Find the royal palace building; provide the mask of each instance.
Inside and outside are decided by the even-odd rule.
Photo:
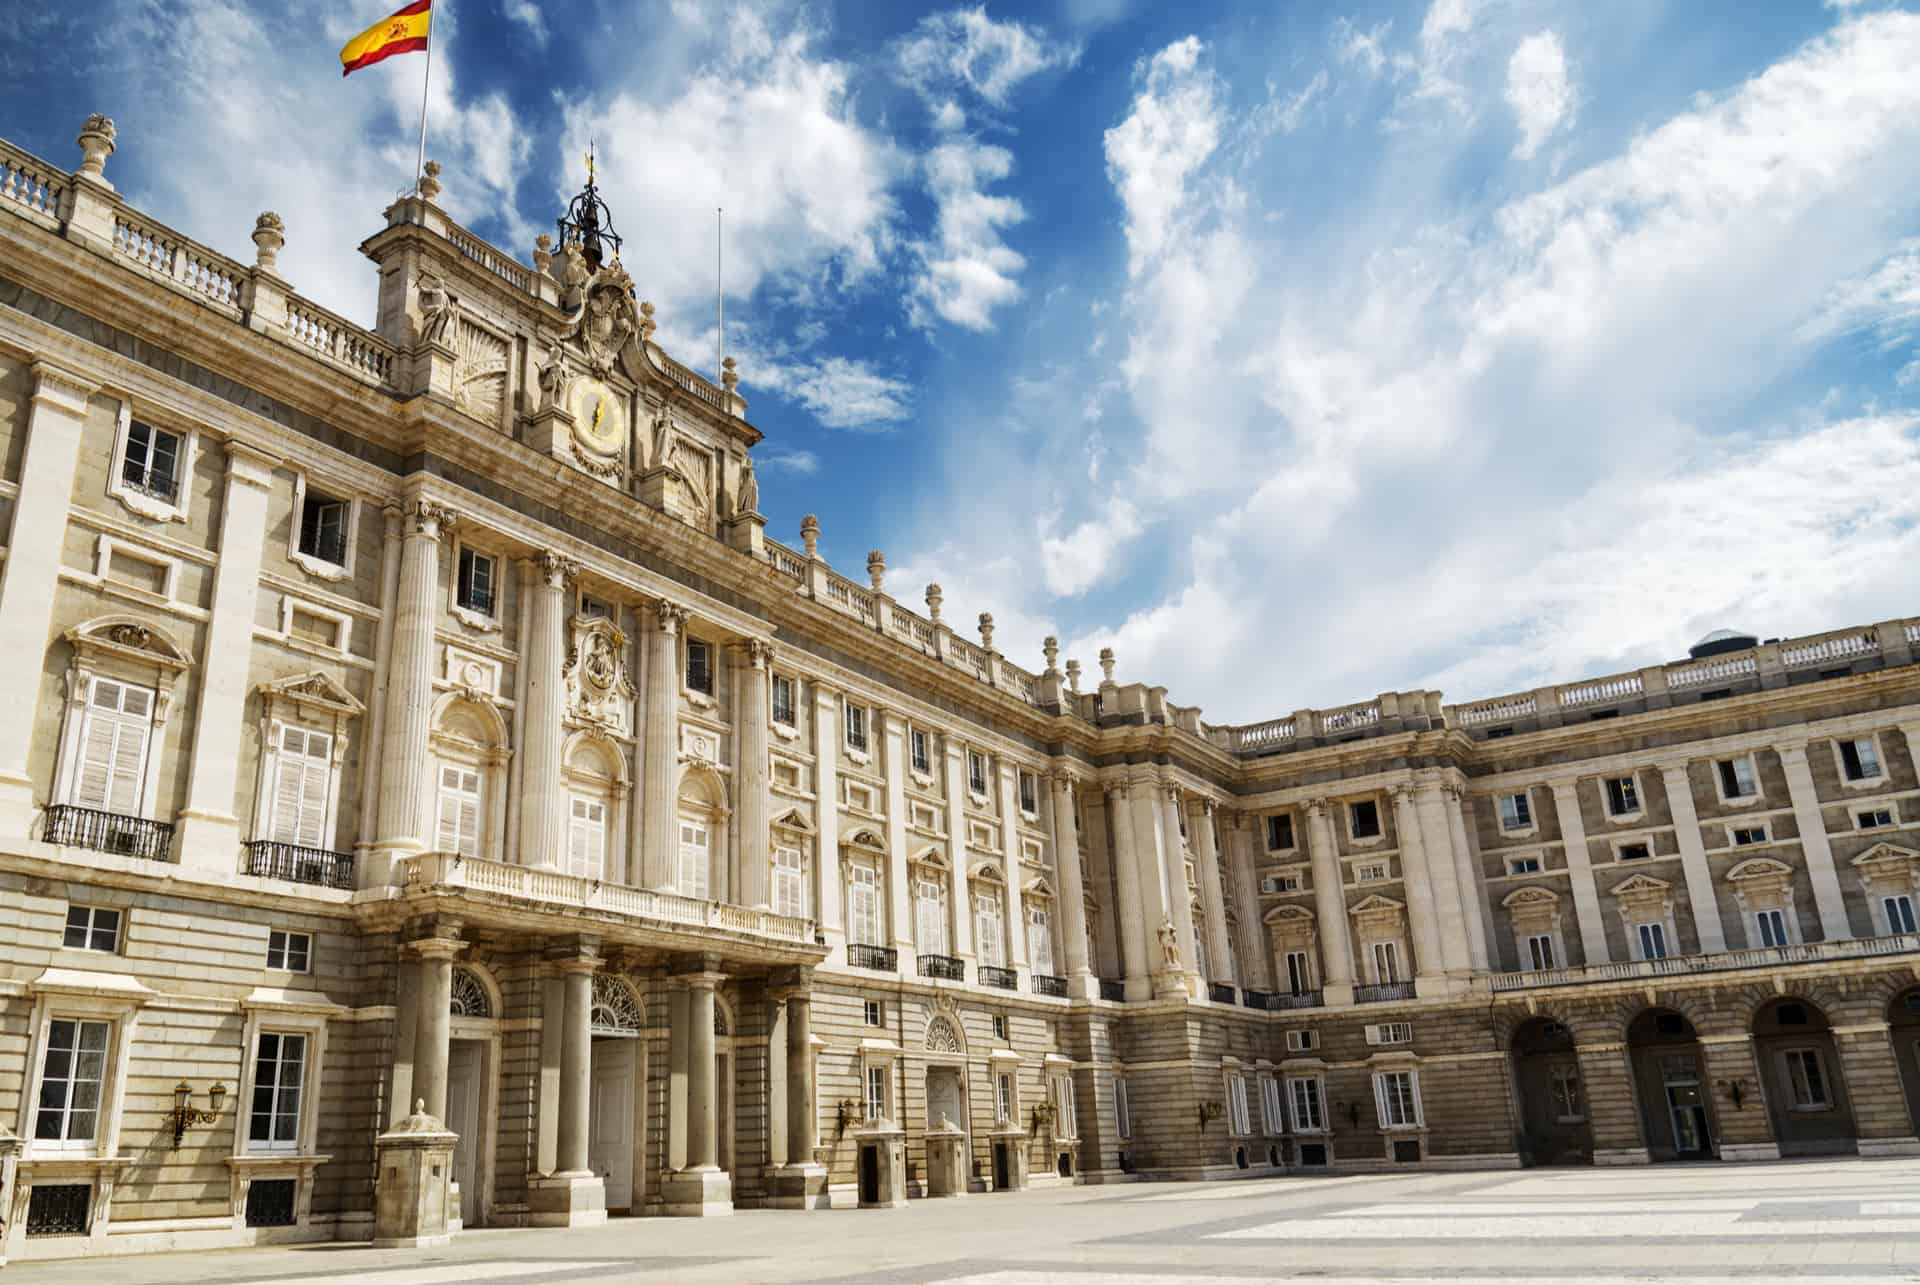
[[[223,256],[129,207],[108,180],[114,124],[89,118],[72,173],[0,142],[0,1205],[6,1256],[36,1258],[374,1235],[399,1137],[452,1134],[446,1197],[455,1226],[573,1226],[621,1216],[886,1206],[911,1196],[1006,1198],[1044,1184],[1335,1171],[1920,1153],[1920,619],[1867,623],[1801,639],[1714,635],[1673,663],[1456,705],[1415,690],[1228,728],[1152,686],[1046,652],[1037,672],[996,651],[990,615],[956,630],[936,585],[897,601],[876,552],[857,581],[826,563],[810,516],[793,548],[765,534],[751,425],[730,360],[712,384],[662,351],[607,209],[590,185],[523,263],[449,220],[436,165],[361,247],[380,274],[370,329],[306,300],[275,266],[299,219],[260,214],[251,263]]]

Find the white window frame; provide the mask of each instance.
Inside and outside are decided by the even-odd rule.
[[[908,726],[908,741],[909,770],[920,781],[930,784],[932,771],[932,736],[926,729],[916,726]]]
[[[1287,1105],[1293,1133],[1306,1136],[1321,1136],[1328,1133],[1324,1077],[1318,1074],[1290,1075],[1285,1076]]]
[[[1396,984],[1408,979],[1405,975],[1407,966],[1405,945],[1399,938],[1374,938],[1363,943],[1363,956],[1368,974],[1374,985]],[[1387,964],[1392,976],[1382,976],[1382,961]]]
[[[1013,1126],[1019,1121],[1019,1079],[1016,1067],[1010,1064],[993,1063],[992,1067],[993,1077],[992,1083],[994,1116],[995,1124],[1001,1126]]]
[[[1362,798],[1346,800],[1343,810],[1345,814],[1347,834],[1350,843],[1356,846],[1369,846],[1385,843],[1387,830],[1384,812],[1376,795]],[[1355,830],[1357,808],[1363,804],[1371,805],[1374,813],[1376,833],[1370,836],[1359,836]]]
[[[269,971],[281,971],[298,974],[312,973],[313,939],[310,933],[270,928],[264,966]],[[296,940],[305,944],[300,953],[302,961],[301,966],[295,969],[289,961],[294,957],[294,944]],[[281,939],[279,952],[281,963],[275,964],[275,936]]]
[[[1713,758],[1711,774],[1720,805],[1731,808],[1743,808],[1764,801],[1765,791],[1755,755],[1750,753]],[[1753,791],[1743,795],[1730,795],[1726,792],[1722,764],[1746,763]]]
[[[1415,1067],[1374,1072],[1372,1078],[1375,1097],[1377,1117],[1381,1130],[1389,1132],[1415,1131],[1424,1128],[1424,1114],[1418,1071]],[[1400,1119],[1402,1103],[1389,1091],[1388,1084],[1403,1078],[1406,1083],[1406,1104],[1411,1106],[1411,1119]]]
[[[1566,966],[1558,933],[1553,931],[1523,931],[1518,934],[1520,949],[1519,956],[1522,971],[1546,971]]]
[[[335,849],[338,803],[346,745],[338,730],[295,719],[268,716],[264,741],[260,801],[264,814],[255,822],[259,839],[322,851]],[[289,819],[282,811],[289,801],[283,791],[283,774],[297,767],[301,774],[298,797],[292,802],[297,816]],[[326,737],[325,758],[316,758],[308,753],[313,737]],[[311,774],[317,768],[325,773],[317,799],[310,792]],[[288,739],[297,733],[304,745],[297,755],[288,749]]]
[[[1646,863],[1658,859],[1661,855],[1657,851],[1650,835],[1614,839],[1610,844],[1613,854],[1614,863],[1625,863],[1630,861],[1636,864]],[[1647,853],[1646,857],[1628,858],[1622,854],[1626,847],[1644,847]]]
[[[1883,805],[1873,804],[1862,807],[1857,806],[1849,808],[1849,818],[1853,823],[1856,832],[1875,832],[1898,828],[1903,824],[1897,807],[1892,801]],[[1863,824],[1863,815],[1885,813],[1888,819],[1885,823]]]
[[[799,687],[798,681],[792,676],[772,671],[769,676],[768,702],[770,723],[777,729],[796,734],[798,729]],[[788,718],[784,720],[779,717],[779,703],[775,697],[781,683],[786,684],[788,692]]]
[[[991,1015],[991,1025],[994,1038],[1003,1041],[1010,1041],[1010,1020],[1006,1013],[996,1013]]]
[[[1630,919],[1628,923],[1629,933],[1629,945],[1634,959],[1643,961],[1656,959],[1673,958],[1676,945],[1667,918],[1657,919]],[[1661,952],[1656,955],[1647,954],[1646,947],[1649,930],[1658,935]]]
[[[112,1088],[115,1023],[105,1017],[57,1012],[49,1015],[42,1029],[40,1067],[35,1093],[25,1107],[35,1152],[84,1155],[96,1152],[106,1121]],[[56,1024],[69,1027],[73,1042],[71,1048],[61,1045],[66,1073],[56,1078],[67,1087],[62,1105],[50,1108],[45,1099]],[[83,1137],[70,1136],[74,1118],[83,1112],[92,1117],[90,1131]],[[97,1075],[81,1076],[79,1063],[82,1055],[98,1053]],[[93,1086],[92,1105],[84,1109],[74,1105],[80,1086]],[[58,1136],[41,1137],[42,1118],[50,1114],[59,1124]],[[98,1050],[86,1050],[89,1032],[104,1032]]]
[[[1112,1079],[1115,1132],[1118,1139],[1130,1139],[1132,1135],[1130,1101],[1128,1085],[1124,1075],[1115,1075]]]
[[[501,628],[501,616],[504,599],[506,559],[494,552],[479,548],[463,540],[456,534],[453,539],[450,563],[451,573],[448,578],[448,611],[456,618],[471,628],[484,632],[498,632]],[[476,559],[485,559],[491,564],[492,610],[485,611],[462,604],[461,562],[467,554]]]
[[[1618,824],[1631,823],[1645,816],[1645,793],[1641,785],[1638,772],[1630,772],[1620,776],[1601,777],[1600,782],[1602,810],[1610,822]],[[1613,808],[1613,802],[1610,787],[1616,782],[1623,782],[1632,793],[1634,804],[1632,808],[1616,812]]]
[[[1507,860],[1507,874],[1511,876],[1522,876],[1543,873],[1545,868],[1541,854],[1535,853],[1523,856],[1510,856]],[[1521,868],[1528,865],[1531,868]]]
[[[1728,848],[1733,849],[1757,848],[1769,845],[1773,842],[1770,824],[1762,819],[1750,822],[1729,824],[1725,828]],[[1760,836],[1757,840],[1741,843],[1736,836],[1737,831],[1757,831]]]
[[[1874,914],[1884,935],[1910,933],[1920,929],[1920,914],[1917,910],[1914,896],[1906,891],[1877,892],[1872,898]],[[1904,923],[1899,922],[1895,917],[1899,907],[1904,907]]]
[[[992,782],[991,762],[989,756],[981,751],[970,748],[966,751],[966,783],[969,794],[977,803],[984,803],[990,795]],[[977,778],[975,772],[976,764],[979,770]]]
[[[256,1032],[252,1047],[252,1084],[246,1098],[237,1105],[245,1120],[236,1122],[236,1128],[245,1129],[247,1154],[298,1154],[301,1149],[301,1124],[312,1086],[310,1060],[312,1051],[310,1038],[305,1031],[286,1030],[272,1024]],[[274,1040],[276,1054],[285,1053],[287,1040],[299,1040],[299,1057],[296,1063],[278,1055],[275,1059],[274,1099],[265,1115],[268,1136],[264,1139],[253,1136],[260,1113],[256,1109],[256,1098],[263,1086],[260,1081],[261,1059],[266,1043]],[[299,1068],[297,1081],[291,1086],[294,1097],[291,1112],[282,1110],[281,1092],[286,1089],[278,1068],[296,1064]],[[288,1119],[290,1137],[276,1137],[282,1119]]]
[[[842,742],[847,756],[854,761],[863,764],[870,761],[872,743],[871,708],[850,699],[843,700],[842,715]],[[856,740],[856,725],[858,729],[858,735]]]
[[[1229,1134],[1236,1137],[1250,1136],[1252,1132],[1249,1106],[1245,1075],[1237,1070],[1227,1072],[1225,1076],[1225,1092],[1227,1101]]]
[[[1884,784],[1888,780],[1887,763],[1878,732],[1862,736],[1836,737],[1830,742],[1835,765],[1836,775],[1843,789],[1865,789]],[[1877,772],[1857,778],[1848,777],[1843,749],[1844,744],[1866,744],[1874,758]]]
[[[118,955],[124,942],[127,919],[126,908],[105,906],[88,903],[69,903],[63,928],[61,950],[82,950],[94,954]],[[101,930],[100,922],[102,916],[111,916],[110,943],[104,947],[94,943]],[[83,941],[78,945],[70,944],[66,938],[76,927],[80,929]],[[75,923],[76,914],[82,918],[79,924]]]
[[[705,815],[694,815],[681,808],[675,818],[674,885],[677,895],[698,900],[713,900],[714,851],[717,828],[712,818]],[[690,846],[699,846],[705,854],[703,862],[689,850]],[[691,830],[704,844],[691,845],[687,836]]]
[[[64,779],[57,793],[62,803],[143,819],[151,819],[160,756],[155,750],[164,733],[162,689],[110,673],[86,673],[78,699],[71,701],[67,719],[72,731],[63,755]],[[145,692],[147,705],[138,769],[133,785],[135,797],[130,810],[122,813],[113,807],[112,770],[110,766],[107,798],[100,801],[82,801],[86,744],[96,718],[111,718],[114,723],[133,723],[120,707],[108,714],[96,715],[94,701],[100,684],[109,684],[120,690],[119,705],[124,707],[127,690]]]
[[[480,764],[435,755],[432,761],[435,773],[434,850],[484,860],[487,855],[487,817],[489,774]],[[448,801],[453,801],[456,808],[464,807],[464,800],[471,798],[475,828],[469,849],[459,811],[455,813],[454,843],[450,848],[445,842]],[[472,791],[466,790],[464,777],[471,775],[475,783]],[[447,776],[450,772],[459,774],[461,779],[449,785]]]
[[[1027,922],[1025,926],[1030,973],[1043,976],[1057,976],[1054,946],[1054,919],[1050,906],[1041,901],[1028,901],[1022,905]]]
[[[1790,907],[1776,906],[1755,909],[1748,912],[1748,928],[1751,946],[1755,949],[1777,947],[1794,944],[1798,934],[1793,931],[1793,915]],[[1767,940],[1771,935],[1779,940]]]
[[[801,919],[811,918],[811,879],[806,849],[796,836],[775,836],[770,857],[773,865],[771,879],[772,902],[775,913]]]
[[[303,470],[295,472],[287,551],[288,559],[308,574],[324,581],[339,582],[350,579],[354,572],[361,514],[361,501],[351,486],[326,477],[315,478],[315,487],[345,504],[343,563],[335,564],[301,551],[300,547],[309,474]]]
[[[1036,774],[1024,768],[1016,768],[1016,804],[1022,816],[1031,820],[1038,819],[1040,800],[1039,780]],[[1029,786],[1031,790],[1032,804],[1028,804]]]
[[[1496,797],[1496,807],[1500,832],[1507,837],[1521,837],[1538,833],[1538,815],[1532,804],[1530,789],[1524,788],[1518,791],[1502,794]],[[1524,809],[1525,817],[1518,815]]]
[[[566,869],[569,875],[598,882],[606,878],[613,808],[612,801],[605,793],[575,788],[568,791]]]
[[[987,883],[970,891],[974,945],[980,967],[1008,968],[1006,934],[1006,900],[998,884]],[[989,913],[995,932],[987,932]]]
[[[177,484],[175,498],[169,502],[124,482],[124,469],[134,415],[132,404],[124,400],[119,404],[106,493],[136,515],[155,521],[186,522],[189,518],[191,482],[199,445],[199,431],[142,413],[139,421],[154,430],[170,433],[182,439],[177,458]]]
[[[1077,1105],[1073,1079],[1070,1071],[1058,1071],[1049,1076],[1049,1086],[1054,1112],[1053,1137],[1058,1140],[1072,1140],[1078,1138],[1077,1119]]]
[[[1281,1098],[1279,1082],[1273,1074],[1264,1072],[1258,1076],[1260,1092],[1262,1131],[1266,1136],[1275,1136],[1285,1132],[1284,1109]]]
[[[1297,995],[1309,994],[1318,989],[1317,976],[1313,951],[1306,947],[1297,947],[1283,950],[1282,957],[1288,994]]]
[[[848,862],[846,882],[846,930],[848,944],[882,947],[887,946],[886,901],[885,876],[877,863],[863,859]],[[870,941],[860,933],[860,915],[856,914],[856,897],[858,889],[870,889],[872,898],[871,915],[873,926]]]
[[[948,893],[945,872],[924,868],[911,874],[914,905],[915,940],[918,953],[926,955],[951,956],[951,930],[948,912]]]
[[[886,1024],[884,1000],[874,999],[864,999],[862,1003],[863,1007],[863,1026],[870,1028],[884,1028]]]
[[[235,1099],[237,1116],[233,1124],[233,1155],[237,1158],[253,1156],[269,1160],[311,1159],[317,1151],[317,1131],[326,1057],[328,1017],[345,1011],[323,1001],[277,1002],[243,1001],[247,1017],[239,1091]],[[306,1041],[306,1058],[296,1134],[293,1147],[278,1143],[266,1147],[252,1142],[252,1109],[261,1033],[302,1035]],[[312,1180],[305,1168],[287,1171],[287,1176],[296,1176],[303,1187]]]
[[[1375,883],[1385,883],[1393,881],[1391,862],[1385,860],[1354,862],[1354,882],[1356,886]],[[1375,874],[1370,871],[1380,872]]]
[[[22,1158],[105,1158],[119,1155],[123,1099],[140,1007],[152,995],[138,979],[126,973],[94,973],[84,988],[30,983],[36,993],[29,1026],[31,1045],[26,1056],[31,1073],[20,1100],[20,1132],[23,1138]],[[41,1099],[50,1023],[55,1020],[100,1021],[110,1025],[105,1081],[93,1140],[36,1140],[38,1105]]]
[[[1788,1099],[1788,1109],[1798,1113],[1817,1113],[1833,1111],[1835,1106],[1831,1073],[1818,1046],[1796,1046],[1781,1050],[1780,1055],[1784,1085]],[[1819,1098],[1815,1100],[1802,1100],[1803,1086],[1810,1095],[1814,1085],[1803,1073],[1796,1078],[1796,1059],[1804,1058],[1811,1061],[1819,1081]]]
[[[718,699],[719,679],[718,648],[711,640],[697,637],[683,630],[681,636],[681,674],[683,694],[696,705],[709,705]],[[695,648],[699,648],[704,656],[705,671],[708,688],[694,687],[692,658],[695,653]]]

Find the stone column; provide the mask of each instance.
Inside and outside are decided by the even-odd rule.
[[[1016,973],[1016,984],[1021,992],[1028,989],[1026,981],[1030,967],[1024,906],[1018,832],[1016,820],[1018,805],[1018,768],[1003,761],[999,769],[1002,869],[1006,884],[1006,914],[1008,930],[1008,964]]]
[[[1074,779],[1063,772],[1048,773],[1051,797],[1051,819],[1059,905],[1058,928],[1070,996],[1093,997],[1097,990],[1087,949],[1088,938],[1084,902],[1084,878],[1080,853],[1076,795]]]
[[[560,869],[566,866],[567,803],[562,782],[566,703],[562,674],[567,652],[566,628],[570,587],[579,570],[578,563],[547,550],[537,557],[533,582],[529,634],[522,647],[526,675],[523,720],[519,863],[545,869]]]
[[[187,807],[180,812],[178,857],[182,866],[228,873],[235,871],[236,847],[243,837],[235,811],[239,766],[237,731],[244,723],[251,666],[254,624],[273,466],[271,457],[235,439],[227,442],[227,470],[220,524],[220,543],[197,707]],[[266,818],[255,818],[256,835],[265,832]],[[332,847],[335,835],[323,835],[322,846]]]
[[[817,868],[819,893],[818,918],[822,929],[835,953],[831,958],[842,964],[845,959],[845,906],[841,883],[838,766],[841,709],[838,691],[816,681],[813,685],[814,719],[814,757],[818,836]]]
[[[1307,835],[1315,898],[1318,940],[1321,946],[1323,1002],[1328,1005],[1350,1005],[1353,1001],[1354,975],[1350,925],[1347,914],[1343,876],[1325,798],[1309,801]]]
[[[452,512],[433,499],[416,496],[407,501],[391,660],[386,680],[386,724],[381,767],[381,794],[376,849],[389,871],[391,862],[426,849],[431,777],[430,721],[433,702],[434,633],[437,615],[439,541],[456,525]]]
[[[1727,948],[1715,889],[1709,868],[1685,758],[1662,762],[1659,766],[1681,856],[1683,875],[1701,954],[1724,952]]]
[[[1272,992],[1277,989],[1271,952],[1266,934],[1256,885],[1254,845],[1261,840],[1254,828],[1254,822],[1245,814],[1236,812],[1228,815],[1226,837],[1231,888],[1238,909],[1241,931],[1240,953],[1243,986]]]
[[[1493,956],[1488,925],[1489,909],[1476,855],[1463,816],[1464,794],[1458,786],[1450,784],[1444,787],[1445,820],[1451,837],[1459,884],[1467,917],[1467,925],[1474,969],[1483,972],[1491,970]]]
[[[1189,810],[1188,829],[1199,880],[1203,912],[1206,918],[1208,940],[1215,958],[1209,959],[1209,979],[1240,985],[1244,980],[1235,975],[1231,967],[1230,936],[1225,913],[1225,898],[1220,875],[1213,799],[1202,798]]]
[[[765,1121],[766,1175],[769,1179],[788,1163],[788,1080],[786,1071],[787,1045],[786,1026],[788,1009],[784,999],[769,989],[766,1000],[768,1019],[765,1066],[767,1103]]]
[[[734,773],[740,878],[737,896],[741,904],[762,910],[771,907],[770,797],[768,787],[769,761],[769,695],[772,648],[765,640],[752,639],[736,648],[736,720],[738,747]]]
[[[1403,784],[1392,787],[1408,922],[1414,948],[1416,989],[1421,997],[1446,993],[1445,966],[1433,886],[1411,786]]]
[[[1415,813],[1433,887],[1443,966],[1450,975],[1463,981],[1475,968],[1468,914],[1475,887],[1468,872],[1468,881],[1463,885],[1452,832],[1447,820],[1447,807],[1439,781],[1423,779],[1414,790]]]
[[[1152,999],[1152,987],[1141,881],[1132,821],[1133,804],[1127,784],[1117,783],[1108,787],[1106,796],[1112,824],[1119,905],[1117,932],[1121,948],[1125,998],[1129,1001]]]
[[[1884,1019],[1834,1027],[1832,1033],[1835,1050],[1843,1072],[1845,1097],[1854,1117],[1858,1152],[1863,1157],[1920,1155],[1920,1140],[1905,1097],[1898,1060],[1903,1054],[1891,1044],[1889,1024]]]
[[[10,662],[0,668],[0,707],[19,713],[36,709],[52,624],[54,603],[85,418],[97,384],[43,360],[32,364],[33,393],[4,569],[0,571],[0,647]],[[28,770],[36,720],[28,716],[0,718],[0,832],[11,838],[27,836],[36,806],[34,784]]]
[[[1718,1159],[1729,1161],[1771,1160],[1780,1158],[1750,1033],[1700,1035],[1699,1044],[1702,1055],[1702,1091],[1712,1103],[1711,1119],[1714,1125]],[[1743,1104],[1737,1108],[1718,1089],[1719,1082],[1744,1080]]]
[[[817,1108],[812,1071],[813,1057],[809,990],[811,971],[797,968],[779,979],[787,984],[785,1031],[786,1163],[774,1177],[773,1207],[791,1209],[827,1208],[827,1169],[814,1161],[817,1138]]]
[[[709,1216],[732,1213],[731,1177],[718,1167],[716,1074],[714,1033],[715,988],[724,978],[711,968],[717,958],[701,956],[689,962],[694,970],[683,973],[681,979],[687,988],[687,1157],[685,1167],[662,1181],[667,1214],[681,1216]]]
[[[434,936],[409,943],[418,961],[419,981],[413,1073],[413,1097],[424,1102],[427,1114],[444,1121],[446,1113],[452,966],[462,943],[451,937]]]
[[[944,747],[945,781],[950,866],[948,896],[950,914],[951,950],[953,957],[966,961],[974,960],[972,912],[965,827],[964,801],[967,797],[965,749],[948,738]]]
[[[646,670],[646,714],[642,808],[642,885],[655,890],[671,890],[675,883],[675,854],[677,846],[677,802],[675,796],[679,694],[679,638],[688,616],[686,609],[662,600],[655,608],[655,631],[649,642]]]
[[[1820,804],[1808,761],[1805,741],[1781,742],[1775,746],[1785,772],[1801,845],[1825,940],[1847,939],[1854,936],[1849,920]]]
[[[592,1058],[591,1019],[593,977],[600,964],[595,941],[582,938],[570,954],[553,962],[560,975],[561,1012],[547,1012],[545,1020],[561,1027],[555,1172],[528,1182],[529,1222],[535,1226],[583,1226],[603,1224],[606,1216],[604,1179],[592,1172],[590,1157],[591,1069]]]
[[[890,710],[875,710],[873,718],[877,755],[884,780],[888,855],[887,887],[891,940],[899,955],[899,965],[908,977],[917,974],[916,955],[921,952],[917,937],[908,860],[907,804],[905,790],[908,769],[907,721],[900,713]]]
[[[1632,1079],[1629,1048],[1623,1043],[1577,1044],[1575,1051],[1594,1147],[1595,1165],[1647,1164],[1651,1158],[1642,1136],[1640,1115]]]
[[[1565,777],[1550,782],[1563,842],[1563,848],[1582,946],[1583,962],[1588,965],[1610,962],[1610,954],[1590,860],[1586,834],[1577,791],[1577,778]]]
[[[385,740],[386,694],[384,686],[377,685],[369,698],[366,718],[361,730],[364,746],[358,821],[356,829],[356,848],[361,858],[357,864],[358,886],[369,889],[385,881],[385,872],[374,868],[375,863],[367,859],[376,834],[381,791],[382,746]],[[376,630],[375,652],[376,674],[390,674],[402,547],[403,511],[396,502],[383,505],[383,525],[381,611]],[[410,1098],[403,1104],[410,1112]],[[405,1110],[391,1124],[404,1117]]]

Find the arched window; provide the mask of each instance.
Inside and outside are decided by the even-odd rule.
[[[617,850],[624,776],[623,760],[617,747],[602,737],[580,734],[570,743],[565,761],[565,783],[567,792],[566,871],[577,877],[600,880],[608,877],[609,853]]]
[[[504,804],[503,774],[507,759],[505,723],[493,705],[454,692],[442,697],[434,712],[431,739],[435,777],[435,850],[471,858],[487,858],[493,850],[493,836],[500,832],[495,816]]]
[[[598,973],[592,978],[591,993],[590,1026],[592,1033],[602,1035],[639,1035],[645,1031],[645,1009],[631,985],[622,979],[608,974]]]
[[[676,890],[683,896],[705,900],[713,897],[713,867],[715,851],[724,851],[722,828],[726,814],[723,791],[710,770],[689,771],[679,792],[677,827],[678,840],[675,879]]]
[[[453,1016],[486,1019],[494,1016],[491,998],[485,984],[472,969],[465,967],[455,967],[452,974],[450,1011]]]

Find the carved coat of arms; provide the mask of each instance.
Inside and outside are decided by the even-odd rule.
[[[572,620],[569,652],[563,677],[569,710],[574,716],[623,735],[629,731],[630,706],[636,692],[626,673],[626,635],[606,618],[578,616]]]

